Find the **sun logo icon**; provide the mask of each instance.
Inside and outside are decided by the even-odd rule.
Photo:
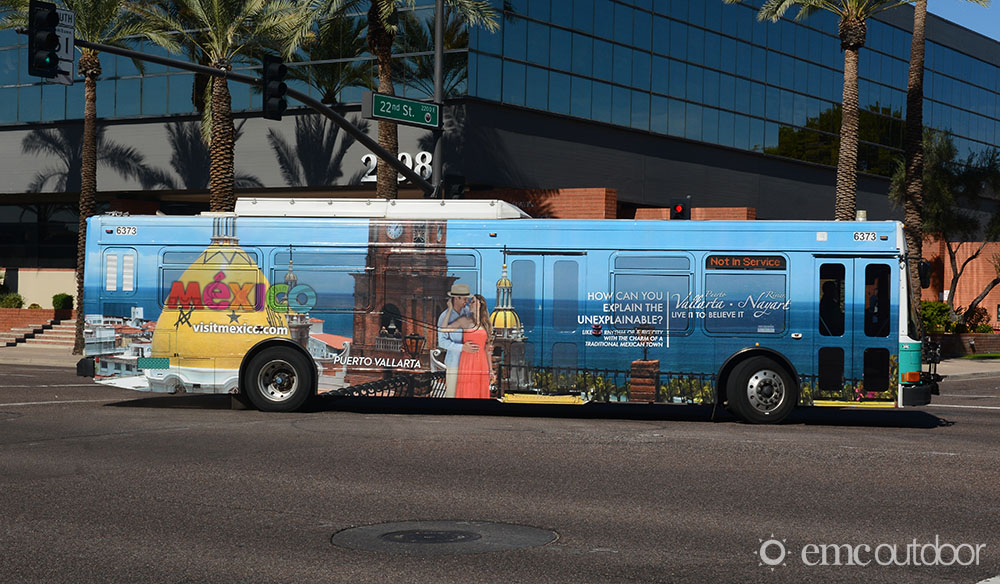
[[[768,540],[759,539],[760,545],[756,554],[759,560],[759,566],[764,566],[769,567],[772,572],[779,565],[784,566],[787,554],[787,550],[785,545],[786,539],[777,540],[772,532]]]

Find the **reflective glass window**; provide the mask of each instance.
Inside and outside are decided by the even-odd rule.
[[[615,4],[614,11],[614,40],[619,43],[632,44],[633,24],[633,13],[634,9],[623,4]]]
[[[714,106],[719,106],[719,72],[705,69],[704,73],[704,89],[703,100],[705,105]]]
[[[612,123],[623,126],[629,126],[631,122],[631,115],[630,111],[631,101],[631,91],[623,87],[614,86],[612,90]]]
[[[475,48],[480,51],[500,55],[502,48],[502,41],[504,33],[503,28],[505,25],[505,19],[501,18],[499,22],[501,29],[493,33],[489,33],[476,27],[472,29],[480,33],[476,37]]]
[[[704,64],[705,44],[705,36],[704,31],[692,27],[688,29],[687,61],[697,64]]]
[[[81,119],[84,117],[85,101],[85,86],[81,83],[73,83],[75,84],[66,88],[67,97],[66,110],[66,119]]]
[[[721,38],[718,34],[711,32],[706,32],[704,43],[704,61],[706,66],[712,68],[717,69],[721,68],[721,57],[720,52],[721,42]]]
[[[591,75],[594,62],[593,47],[594,43],[592,37],[574,33],[573,36],[572,61],[572,72],[576,74],[589,76]]]
[[[571,82],[571,78],[569,75],[556,72],[550,72],[549,95],[549,110],[555,113],[566,114],[570,114],[570,104],[571,98],[570,94]]]
[[[7,123],[12,123],[17,121],[18,113],[18,88],[14,87],[10,87],[0,89],[0,122]]]
[[[614,45],[613,54],[614,64],[612,78],[615,83],[620,83],[626,85],[631,84],[632,62],[632,49],[621,45]]]
[[[591,116],[591,102],[592,82],[588,79],[574,76],[572,80],[571,97],[571,115],[589,119]]]
[[[668,93],[672,96],[682,98],[686,97],[687,77],[687,66],[682,62],[671,60],[669,63],[669,78]]]
[[[651,16],[649,13],[639,10],[634,11],[633,42],[634,46],[645,51],[649,51],[651,47]]]
[[[65,86],[56,84],[47,84],[42,86],[42,120],[48,120],[65,119],[66,107],[66,90]]]
[[[733,134],[733,146],[737,148],[748,149],[751,147],[749,133],[750,120],[748,117],[739,115],[734,115]]]
[[[712,143],[717,143],[719,138],[718,119],[718,110],[708,107],[702,108],[702,133],[701,140]]]
[[[665,55],[669,54],[670,42],[670,21],[659,16],[653,16],[652,21],[652,50],[657,53]]]
[[[614,4],[609,0],[596,0],[595,7],[595,12],[594,33],[598,36],[607,39],[613,39],[614,23]]]
[[[545,21],[549,21],[550,17],[550,4],[549,0],[532,0],[528,3],[527,12],[528,16],[534,19]]]
[[[779,120],[785,123],[793,124],[794,116],[794,95],[792,92],[784,90],[779,90],[780,102]]]
[[[503,50],[506,57],[512,58],[524,61],[526,53],[526,46],[527,24],[525,20],[514,16],[510,16],[504,19],[503,30]]]
[[[545,110],[548,105],[548,71],[544,69],[528,66],[526,73],[526,88],[525,105],[533,108]]]
[[[116,100],[115,117],[133,116],[140,114],[141,94],[140,96],[141,86],[140,79],[136,78],[120,79],[116,82],[117,90]],[[234,84],[230,84],[230,90],[232,91]],[[236,110],[235,103],[233,109]]]
[[[722,37],[720,50],[721,54],[721,69],[730,73],[738,73],[744,75],[749,75],[750,54],[748,50],[744,53],[739,49],[747,48],[744,44],[729,38]]]
[[[633,52],[632,84],[635,88],[649,91],[650,87],[650,57],[649,53],[643,52],[637,50]]]
[[[675,59],[686,60],[687,52],[687,33],[688,27],[681,23],[675,21],[671,21],[670,26],[670,37],[669,41],[670,49],[670,56]]]
[[[593,56],[594,55],[593,68],[594,66],[593,75],[597,78],[608,81],[612,80],[612,71],[613,45],[608,42],[597,39],[594,42]]]
[[[638,91],[632,91],[631,100],[631,127],[636,129],[649,130],[649,120],[650,98],[649,93]]]
[[[780,83],[781,87],[790,89],[794,87],[795,59],[786,55],[782,55],[780,58],[780,65],[781,69],[780,78]]]
[[[767,68],[767,57],[768,53],[763,49],[759,47],[753,47],[751,53],[751,75],[753,79],[762,82],[766,80]]]
[[[611,123],[612,101],[612,86],[608,84],[595,81],[592,85],[592,97],[591,118],[598,121]]]
[[[731,110],[735,109],[735,101],[736,97],[735,90],[735,78],[729,75],[723,74],[719,76],[719,106],[725,109]]]
[[[740,78],[736,78],[735,83],[735,92],[734,107],[736,111],[743,113],[751,113],[752,99],[751,86],[756,85],[745,79]],[[761,108],[763,101],[761,88]]]
[[[0,50],[0,85],[15,85],[18,81],[19,59],[20,51],[17,49]]]
[[[551,28],[550,56],[550,65],[552,68],[569,71],[571,67],[571,57],[570,53],[572,44],[572,37],[570,32],[556,28]]]
[[[194,75],[182,74],[169,76],[168,81],[168,113],[187,113],[193,111],[192,96]]]
[[[685,103],[681,101],[671,99],[668,103],[668,131],[671,135],[678,136],[683,136],[685,133],[685,124],[686,118]]]
[[[654,95],[651,99],[650,110],[650,130],[657,133],[666,134],[668,130],[668,99]]]
[[[702,112],[703,108],[699,105],[688,103],[685,109],[685,131],[684,136],[689,139],[698,140],[702,140]]]
[[[750,118],[750,148],[755,151],[763,151],[764,141],[764,132],[765,122],[758,118]]]
[[[767,62],[766,71],[766,82],[771,85],[776,86],[781,84],[781,54],[774,52],[768,52],[766,55]]]
[[[705,23],[705,14],[703,2],[694,1],[696,2],[688,2],[688,19],[691,23],[702,27]],[[677,0],[673,2],[678,4]]]
[[[595,7],[594,0],[575,0],[572,4],[573,16],[573,28],[579,31],[587,33],[593,33]]]
[[[477,95],[485,99],[496,101],[500,101],[501,91],[501,63],[500,59],[486,55],[480,55],[478,59],[477,69]]]
[[[549,26],[533,22],[529,22],[527,28],[527,47],[526,54],[527,60],[533,63],[545,66],[549,63]]]
[[[680,20],[688,20],[688,2],[684,0],[670,0],[669,15],[674,18]]]
[[[162,75],[152,77],[147,77],[142,79],[142,105],[141,107],[143,115],[164,115],[167,111],[167,99],[168,95],[167,86],[167,77]]]
[[[17,102],[18,104],[18,121],[25,122],[35,122],[40,121],[41,111],[41,85],[35,85],[33,86],[25,86],[20,88]]]
[[[689,66],[687,70],[687,82],[686,95],[689,100],[698,102],[702,102],[704,91],[704,70],[699,67]]]
[[[780,119],[780,109],[781,105],[780,100],[780,90],[775,87],[767,86],[765,90],[765,116],[770,119],[775,120]]]
[[[102,83],[97,83],[97,117],[115,117],[116,88],[116,83],[112,81],[106,81]],[[138,100],[137,95],[132,98]]]
[[[651,91],[667,95],[669,84],[669,59],[653,55],[651,65]]]
[[[566,2],[557,2],[555,4],[555,8],[551,13],[551,23],[568,28],[572,28],[572,10],[568,7]]]
[[[516,105],[524,105],[525,97],[525,65],[509,61],[504,61],[503,66],[503,85],[502,96],[503,102]]]
[[[769,122],[765,124],[764,145],[765,149],[773,149],[777,147],[779,143],[779,125],[775,123]]]
[[[766,109],[765,105],[766,101],[766,89],[764,85],[759,83],[750,83],[750,106],[749,113],[755,116],[762,117],[766,116]]]

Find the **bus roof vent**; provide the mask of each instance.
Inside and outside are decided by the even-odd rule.
[[[405,219],[510,219],[531,218],[528,214],[512,204],[497,200],[364,199],[330,198],[272,198],[249,197],[238,199],[234,210],[238,216],[364,218]]]

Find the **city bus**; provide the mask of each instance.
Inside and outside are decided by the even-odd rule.
[[[582,404],[600,402],[724,405],[747,423],[778,423],[797,406],[903,407],[928,404],[938,386],[921,368],[921,342],[913,338],[905,240],[899,222],[569,220],[534,219],[510,203],[482,200],[251,199],[239,199],[234,212],[181,216],[100,215],[88,219],[84,303],[86,356],[80,371],[105,384],[151,392],[231,394],[263,411],[293,411],[315,396],[475,398],[511,403]]]

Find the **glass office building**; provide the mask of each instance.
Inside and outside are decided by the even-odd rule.
[[[501,30],[449,28],[446,70],[446,172],[463,176],[468,188],[551,189],[566,187],[616,188],[619,202],[633,206],[666,206],[678,192],[696,195],[694,206],[744,206],[756,208],[758,218],[825,218],[831,216],[844,67],[835,17],[821,10],[803,21],[757,22],[758,0],[732,6],[713,0],[495,0]],[[64,246],[71,246],[75,220],[67,210],[24,209],[27,193],[42,191],[54,202],[73,203],[73,180],[52,180],[51,164],[65,153],[27,156],[27,136],[44,128],[78,139],[83,113],[83,79],[69,87],[47,84],[27,75],[25,36],[2,30],[0,40],[0,164],[0,223],[19,224],[32,219],[52,225],[64,217]],[[962,156],[993,148],[1000,136],[1000,43],[929,15],[927,27],[924,125],[950,132]],[[869,209],[869,218],[900,217],[886,198],[889,177],[902,153],[912,7],[902,5],[869,21],[866,46],[860,51],[859,207]],[[179,173],[173,141],[183,124],[197,124],[195,77],[189,72],[147,63],[142,73],[130,59],[104,54],[98,90],[98,112],[110,141],[134,148],[165,173]],[[321,46],[302,51],[292,85],[336,105],[354,120],[375,68],[364,37],[365,11],[347,17]],[[246,120],[237,150],[237,168],[251,168],[257,193],[291,188],[266,143],[272,130],[292,135],[302,110],[291,111],[278,126],[259,119],[259,96],[248,86],[230,82],[234,113]],[[397,48],[396,94],[417,99],[431,98],[433,84],[430,74],[433,2],[419,0],[416,9],[403,12]],[[364,191],[362,154],[351,149],[341,171],[327,186]],[[99,190],[149,194],[149,186],[100,170]],[[413,153],[427,149],[427,133],[400,126],[400,149]],[[205,193],[204,188],[179,176],[163,193]],[[160,48],[143,43],[141,51],[164,54]],[[250,63],[235,68],[252,73]]]

